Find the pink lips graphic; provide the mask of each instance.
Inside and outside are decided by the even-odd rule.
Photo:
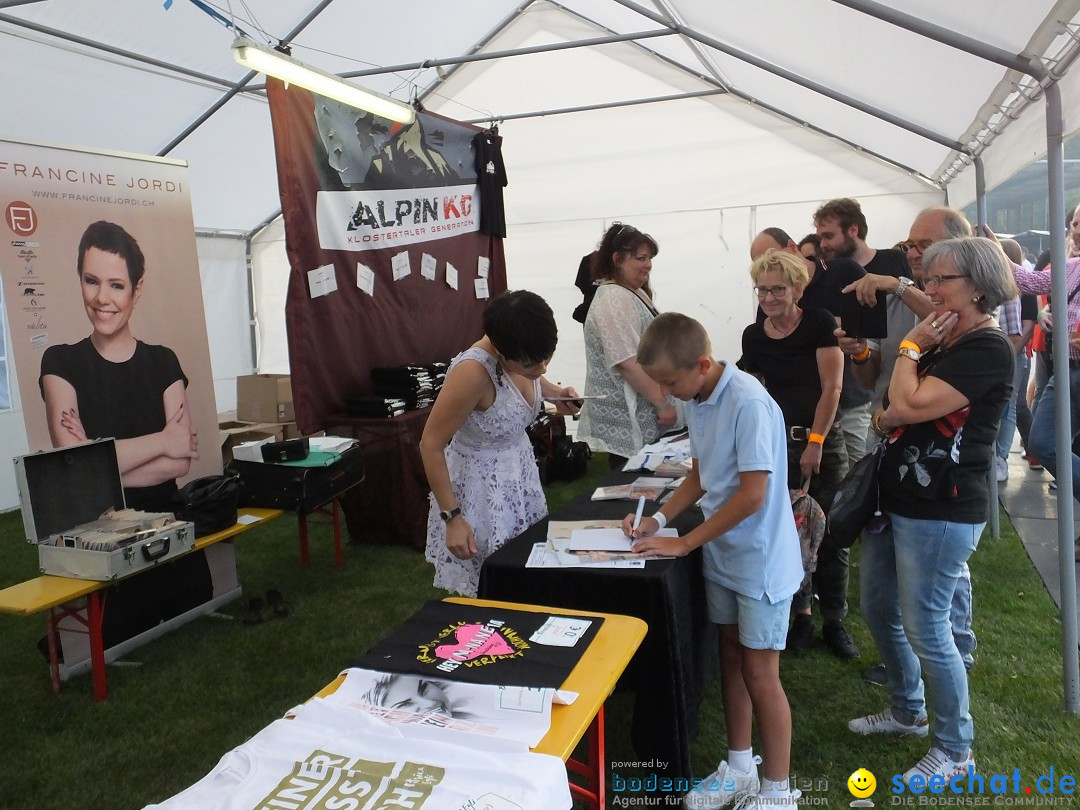
[[[438,646],[435,650],[435,654],[438,658],[464,661],[487,655],[507,655],[513,653],[513,649],[497,632],[493,632],[490,637],[475,646],[469,643],[485,628],[478,624],[470,624],[459,627],[454,634],[458,643],[453,645],[445,644]]]

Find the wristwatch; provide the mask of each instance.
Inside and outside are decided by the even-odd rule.
[[[913,280],[907,277],[900,277],[898,281],[898,285],[893,294],[897,299],[901,299],[906,291],[914,282]]]
[[[910,347],[899,348],[898,355],[900,357],[905,357],[917,363],[919,362],[921,356],[920,353]]]
[[[440,517],[444,523],[449,523],[454,518],[462,514],[462,510],[459,506],[449,510],[444,510],[439,512]]]

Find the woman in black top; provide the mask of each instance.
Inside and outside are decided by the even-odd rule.
[[[837,321],[827,310],[815,308],[802,309],[798,303],[808,282],[807,264],[790,252],[773,249],[755,259],[750,271],[764,319],[748,326],[742,336],[742,356],[738,367],[759,377],[783,413],[788,434],[788,489],[802,489],[809,477],[808,492],[826,512],[847,467],[847,457],[836,416],[842,384],[843,358],[834,333]],[[793,598],[794,621],[788,636],[788,648],[798,651],[807,648],[813,640],[813,625],[810,617],[813,591],[809,575],[800,591]],[[845,581],[823,591],[840,593],[839,604],[821,604],[826,620],[826,639],[843,629],[847,569],[846,562],[836,570],[842,571]]]
[[[1018,295],[1007,260],[997,244],[981,237],[936,241],[922,256],[926,290],[935,310],[908,333],[901,345],[885,403],[872,417],[872,426],[888,440],[879,473],[880,505],[890,524],[880,535],[867,537],[862,553],[862,611],[885,662],[892,705],[885,711],[850,721],[849,728],[861,734],[892,733],[931,736],[931,749],[903,778],[965,775],[975,766],[971,751],[973,736],[966,670],[951,633],[950,606],[958,577],[976,547],[990,507],[987,483],[1000,419],[1012,389],[1014,350],[991,314],[999,304]],[[924,679],[929,688],[932,723],[927,721]]]

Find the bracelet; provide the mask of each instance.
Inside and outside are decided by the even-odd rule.
[[[808,435],[808,442],[823,445],[825,437],[821,434],[810,432]]]
[[[667,519],[665,515],[660,511],[658,511],[651,516],[657,521],[659,527],[658,531],[663,530],[667,525]]]
[[[856,364],[864,364],[869,360],[871,351],[868,344],[863,351],[857,355],[851,355],[851,361]]]
[[[907,277],[901,277],[898,281],[898,287],[893,291],[893,295],[898,299],[901,299],[908,288],[914,284],[913,280]]]
[[[872,415],[871,422],[871,426],[875,433],[880,436],[885,437],[889,436],[889,431],[881,425],[881,419],[883,415],[883,411],[879,410]]]
[[[908,347],[901,347],[898,352],[898,357],[905,357],[916,363],[920,362],[920,353]]]
[[[918,344],[912,340],[908,339],[903,339],[899,345],[900,349],[908,348],[912,349],[916,352],[921,354],[922,350]]]

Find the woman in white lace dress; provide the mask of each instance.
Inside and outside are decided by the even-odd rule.
[[[510,291],[493,299],[484,312],[484,336],[453,360],[421,438],[420,450],[431,492],[425,557],[436,566],[434,585],[465,596],[476,596],[480,569],[487,556],[548,514],[527,427],[538,415],[543,397],[577,397],[576,390],[556,386],[542,377],[557,343],[557,330],[552,311],[543,299],[529,291]],[[572,400],[556,401],[558,413],[575,413],[579,405]]]
[[[585,322],[585,341],[587,370],[585,395],[604,397],[585,401],[578,430],[578,438],[588,442],[593,449],[607,452],[612,467],[621,467],[627,458],[681,422],[681,413],[674,399],[664,395],[659,385],[645,374],[636,360],[637,346],[645,329],[658,313],[652,301],[649,283],[653,257],[658,253],[658,245],[652,237],[629,225],[615,222],[606,232],[594,256],[592,275],[598,286]]]

